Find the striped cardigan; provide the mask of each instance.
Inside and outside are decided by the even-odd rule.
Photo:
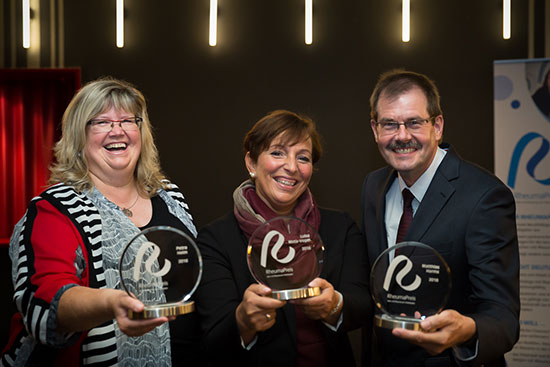
[[[90,199],[85,195],[64,184],[58,184],[49,188],[38,196],[32,199],[25,215],[16,226],[10,242],[10,255],[12,262],[12,274],[14,285],[14,300],[19,311],[14,317],[8,346],[4,350],[0,362],[0,366],[14,366],[27,364],[29,360],[37,361],[45,365],[55,364],[64,365],[68,363],[89,366],[117,366],[117,343],[113,319],[84,333],[60,335],[55,332],[57,305],[62,293],[77,284],[68,284],[49,294],[50,298],[35,294],[40,291],[31,279],[36,272],[31,238],[38,205],[44,200],[69,219],[83,246],[77,249],[84,261],[75,261],[75,274],[81,278],[83,284],[93,288],[106,288],[103,265],[101,241],[102,235],[102,227],[100,214]],[[196,233],[187,204],[177,186],[168,183],[167,196],[175,200],[188,216],[192,232]]]

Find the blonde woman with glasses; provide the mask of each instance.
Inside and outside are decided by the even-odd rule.
[[[173,359],[188,358],[191,365],[198,365],[198,322],[192,313],[175,319],[165,317],[143,320],[129,319],[128,312],[142,312],[145,305],[122,290],[118,273],[118,262],[125,245],[142,230],[157,225],[170,225],[195,238],[197,232],[187,204],[177,186],[167,181],[161,171],[157,149],[154,143],[144,95],[128,82],[107,78],[88,83],[75,96],[64,113],[62,124],[62,136],[55,146],[55,162],[51,168],[50,187],[32,200],[25,215],[16,226],[10,244],[10,254],[13,266],[14,299],[18,310],[13,319],[9,345],[5,348],[0,365],[86,365],[90,364],[140,366],[170,366]]]

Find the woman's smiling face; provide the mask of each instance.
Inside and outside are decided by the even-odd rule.
[[[256,191],[260,198],[279,215],[290,215],[298,199],[307,188],[313,172],[312,153],[312,143],[309,137],[301,139],[296,143],[291,145],[283,143],[283,132],[273,140],[268,149],[260,153],[255,163],[250,156],[250,152],[246,154],[245,162],[249,172],[254,173],[255,179]]]
[[[86,144],[84,149],[84,153],[87,160],[88,168],[92,175],[105,182],[118,175],[127,175],[132,178],[141,150],[141,137],[140,130],[128,131],[123,130],[120,124],[115,122],[112,128],[109,132],[96,132],[90,124],[86,128]],[[134,118],[134,114],[112,108],[103,112],[94,118],[94,120],[100,120],[119,121],[128,118]]]

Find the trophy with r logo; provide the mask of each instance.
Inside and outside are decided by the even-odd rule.
[[[129,318],[136,319],[155,318],[163,316],[176,316],[194,311],[194,302],[189,300],[200,282],[202,274],[202,257],[193,239],[182,231],[168,226],[157,226],[146,229],[134,237],[125,247],[119,262],[119,272],[122,286],[129,295],[140,300],[145,306],[144,312],[139,313],[129,312]]]
[[[380,312],[375,315],[374,324],[379,327],[390,328],[403,328],[413,330],[421,330],[420,322],[427,317],[439,313],[445,305],[449,297],[451,289],[451,275],[449,267],[441,255],[433,248],[425,244],[417,242],[401,242],[387,249],[378,256],[371,270],[371,293],[375,303]]]
[[[312,297],[320,294],[320,287],[308,287],[308,283],[320,275],[324,260],[324,245],[315,228],[304,221],[294,217],[276,217],[260,225],[251,235],[247,249],[247,261],[251,273],[258,283],[268,286],[272,289],[271,297],[284,300]]]

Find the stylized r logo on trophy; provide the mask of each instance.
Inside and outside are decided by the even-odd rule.
[[[320,287],[308,288],[309,282],[319,276],[324,262],[324,248],[322,240],[315,229],[306,222],[294,217],[276,217],[266,222],[257,228],[250,237],[247,252],[247,261],[251,273],[258,283],[266,285],[272,289],[271,297],[283,300],[302,298],[320,295]]]
[[[167,226],[155,226],[138,233],[126,246],[119,262],[119,271],[122,286],[129,295],[140,300],[145,306],[145,310],[141,313],[129,312],[129,317],[134,319],[153,318],[164,316],[176,316],[194,311],[194,302],[189,300],[200,282],[202,274],[202,258],[198,248],[192,238],[180,230]]]
[[[141,278],[140,265],[142,262],[146,252],[150,249],[153,251],[145,262],[145,268],[148,273],[154,276],[161,277],[165,275],[170,271],[171,267],[171,262],[166,258],[163,268],[156,272],[152,270],[154,264],[156,264],[159,256],[161,252],[160,247],[152,242],[146,241],[139,247],[134,264],[134,268],[133,279],[137,282]]]
[[[376,260],[371,271],[371,294],[380,312],[375,317],[375,326],[387,328],[404,328],[414,330],[420,330],[420,321],[441,311],[447,302],[451,288],[451,275],[449,267],[443,258],[436,250],[429,246],[418,242],[402,242],[385,250]]]
[[[412,283],[408,285],[403,285],[403,278],[413,269],[413,265],[410,259],[403,255],[399,255],[393,259],[389,266],[385,276],[384,281],[383,287],[385,291],[389,291],[390,286],[393,278],[393,275],[400,263],[404,261],[406,263],[403,267],[398,273],[395,278],[398,285],[403,289],[410,292],[417,290],[421,283],[421,278],[417,275]]]

